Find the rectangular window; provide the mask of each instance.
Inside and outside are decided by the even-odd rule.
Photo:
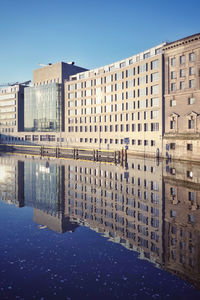
[[[187,144],[187,151],[192,151],[193,149],[193,144]]]
[[[186,75],[185,69],[180,69],[180,77],[185,77]]]
[[[153,70],[159,67],[159,60],[158,59],[151,62],[151,70]]]
[[[135,139],[132,139],[132,145],[135,145]]]
[[[183,56],[180,56],[180,64],[184,64],[185,62],[185,55],[181,55]]]
[[[175,143],[170,143],[170,148],[171,150],[175,150]]]
[[[188,105],[191,105],[195,103],[195,98],[191,97],[192,98],[188,98]]]
[[[158,106],[159,106],[159,98],[151,98],[151,107]]]
[[[190,62],[195,60],[195,54],[194,53],[190,53],[189,56],[189,60]]]
[[[171,73],[171,79],[176,79],[176,73],[177,72],[173,71]]]
[[[194,80],[189,80],[189,88],[194,88],[195,86],[195,80],[193,79]]]
[[[176,64],[176,58],[171,58],[171,66],[175,66]]]
[[[176,84],[175,83],[171,83],[171,91],[175,91],[176,89]]]
[[[159,123],[151,123],[151,131],[159,131]]]
[[[170,107],[176,106],[176,100],[170,100]]]
[[[195,73],[195,68],[194,67],[190,67],[189,70],[189,75],[194,75]]]
[[[192,119],[188,120],[188,129],[194,129],[194,121],[195,120]]]
[[[158,119],[159,111],[155,110],[156,111],[151,111],[151,119]]]
[[[181,91],[183,89],[185,89],[185,83],[186,82],[182,81],[180,83],[180,87]]]
[[[153,85],[155,86],[151,86],[151,94],[158,94],[159,92],[159,85]]]

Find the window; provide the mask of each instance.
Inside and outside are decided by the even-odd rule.
[[[195,60],[195,54],[194,53],[190,53],[189,56],[189,60],[190,62]]]
[[[150,56],[150,52],[148,52],[144,54],[143,57],[145,59],[149,58]]]
[[[144,140],[144,146],[147,146],[148,144],[148,140]]]
[[[159,131],[159,123],[151,123],[151,131]]]
[[[188,105],[191,105],[195,103],[195,98],[188,98]]]
[[[176,121],[174,117],[170,122],[170,129],[176,129]]]
[[[155,69],[159,67],[159,60],[158,59],[151,62],[151,70]]]
[[[189,178],[193,178],[193,172],[191,171],[187,171],[187,177]]]
[[[152,98],[151,101],[151,107],[158,106],[159,106],[159,98]]]
[[[141,145],[142,145],[142,140],[138,140],[138,146]]]
[[[142,124],[138,124],[138,132],[142,131]]]
[[[173,71],[171,73],[171,79],[175,79],[176,77],[176,73],[177,72]]]
[[[194,75],[195,73],[195,68],[194,67],[190,67],[189,70],[189,75]]]
[[[170,143],[170,148],[171,150],[175,150],[175,143]]]
[[[155,86],[151,86],[151,94],[158,94],[159,92],[159,85],[153,85]]]
[[[155,111],[151,111],[151,119],[158,119],[159,111],[157,110],[153,110]]]
[[[176,106],[176,100],[170,100],[170,107]]]
[[[176,58],[171,58],[171,66],[175,66],[176,64]]]
[[[194,119],[190,119],[189,121],[188,119],[188,129],[194,129]]]
[[[136,140],[132,139],[132,145],[135,145],[135,141]]]
[[[185,62],[185,55],[181,55],[183,56],[180,56],[180,64],[184,64]]]
[[[185,69],[180,69],[180,77],[185,77],[186,74]]]
[[[192,151],[193,149],[193,144],[187,144],[187,151]]]
[[[182,81],[180,83],[180,87],[181,91],[183,89],[185,89],[185,83],[186,82]]]
[[[151,140],[151,146],[155,146],[155,141],[153,140]]]
[[[195,86],[195,80],[193,79],[194,80],[189,80],[189,88],[194,88]]]
[[[176,89],[176,84],[175,83],[171,83],[171,91],[175,91]]]

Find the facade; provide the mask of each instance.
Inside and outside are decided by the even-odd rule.
[[[162,153],[163,115],[163,59],[162,50],[163,44],[151,49],[110,65],[78,74],[70,77],[69,81],[65,82],[65,132],[68,145],[75,147],[89,147],[103,149],[121,149],[126,143],[130,151],[136,154],[154,156]]]
[[[164,43],[145,51],[120,61],[92,70],[88,70],[76,66],[72,63],[62,63],[50,64],[33,71],[33,86],[25,89],[25,103],[23,108],[23,93],[15,93],[11,90],[15,87],[10,87],[7,91],[0,89],[0,121],[1,141],[45,145],[57,147],[68,147],[88,149],[120,150],[126,146],[128,153],[142,156],[163,157],[198,161],[200,157],[199,151],[200,147],[200,34],[196,34],[171,43]]]
[[[25,86],[21,84],[15,84],[17,85],[10,86],[6,86],[2,88],[0,88],[0,133],[1,139],[8,141],[10,141],[14,140],[14,137],[17,138],[18,132],[22,132],[24,129],[24,90]]]
[[[196,34],[166,45],[163,48],[165,60],[165,122],[164,148],[167,153],[167,155],[173,158],[191,160],[199,160],[200,138],[200,34]]]

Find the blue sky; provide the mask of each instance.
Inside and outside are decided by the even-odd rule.
[[[8,82],[19,81],[24,81],[32,78],[32,70],[39,67],[38,63],[52,63],[60,61],[75,61],[77,65],[90,69],[102,66],[127,57],[149,48],[164,41],[171,41],[196,33],[200,32],[200,22],[199,18],[200,4],[199,0],[118,0],[31,0],[0,0],[0,84]]]

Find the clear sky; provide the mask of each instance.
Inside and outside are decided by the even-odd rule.
[[[54,63],[60,61],[74,61],[78,65],[90,69],[102,66],[127,57],[166,41],[171,41],[196,33],[200,32],[200,0],[78,0],[0,0],[0,84],[10,82],[18,81],[22,82],[32,78],[32,70],[39,67],[37,63]]]

